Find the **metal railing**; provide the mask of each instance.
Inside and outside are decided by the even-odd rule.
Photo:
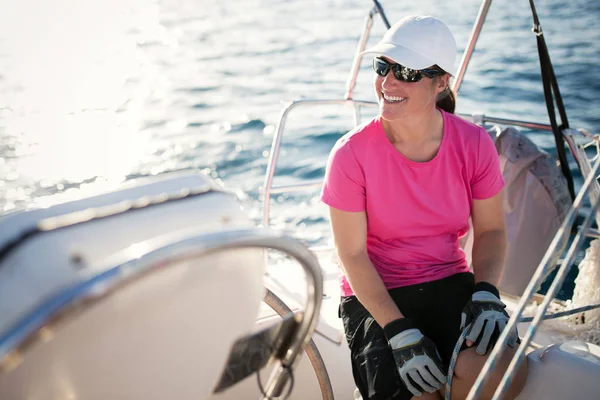
[[[452,86],[454,93],[458,94],[461,85],[473,52],[480,34],[491,4],[491,0],[484,0],[479,10],[478,15],[468,42],[467,47],[464,52],[460,63],[459,70]]]
[[[295,101],[286,106],[283,111],[278,122],[276,132],[273,138],[265,176],[264,184],[262,189],[263,199],[263,223],[265,227],[270,226],[270,203],[272,194],[318,187],[318,181],[295,185],[281,186],[277,186],[273,187],[273,181],[286,122],[290,112],[295,109],[302,106],[317,106],[337,104],[343,105],[350,104],[354,106],[355,120],[360,118],[360,107],[367,106],[377,106],[377,103],[366,101],[359,101],[349,99],[345,100],[307,100]]]

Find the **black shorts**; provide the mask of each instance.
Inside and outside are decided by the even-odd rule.
[[[341,298],[340,312],[351,353],[351,360],[354,380],[364,400],[384,399],[395,400],[409,399],[414,396],[405,386],[399,377],[392,353],[382,329],[354,295]],[[446,371],[456,343],[460,335],[461,312],[473,293],[474,277],[471,272],[456,274],[440,280],[389,290],[390,295],[404,316],[413,320],[422,333],[436,344]]]

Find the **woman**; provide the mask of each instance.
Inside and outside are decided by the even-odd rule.
[[[340,311],[351,352],[354,378],[363,399],[439,399],[443,392],[450,357],[463,327],[472,324],[454,371],[452,399],[466,397],[508,318],[496,288],[501,276],[506,246],[506,236],[502,202],[503,180],[494,143],[485,130],[454,115],[454,97],[448,87],[450,76],[454,74],[456,43],[449,29],[438,19],[431,17],[408,17],[401,20],[388,31],[381,42],[364,53],[374,55],[374,85],[379,105],[379,116],[348,133],[337,142],[329,158],[321,200],[329,206],[333,234],[343,273],[341,279],[342,296]],[[483,397],[491,397],[514,352],[518,334],[511,331],[508,349],[484,388]],[[471,273],[459,241],[469,229],[469,217],[473,223],[474,241]],[[527,368],[524,362],[509,390],[507,398],[514,398],[524,386]]]

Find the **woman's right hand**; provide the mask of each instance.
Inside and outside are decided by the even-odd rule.
[[[441,389],[446,382],[446,375],[438,352],[434,343],[422,334],[420,330],[415,327],[413,322],[407,318],[402,318],[391,322],[383,328],[394,356],[400,378],[413,395],[420,396],[425,392],[432,393]]]

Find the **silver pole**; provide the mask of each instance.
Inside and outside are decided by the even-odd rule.
[[[269,156],[263,189],[263,227],[270,227],[270,201],[272,184],[278,157],[280,147],[283,134],[283,130],[288,114],[295,104],[292,103],[285,107],[280,117],[276,133],[273,139]]]
[[[523,121],[511,119],[500,118],[496,117],[483,115],[482,118],[482,122],[487,122],[494,123],[502,125],[506,125],[522,127],[532,129],[543,130],[548,131],[552,131],[551,125],[542,123]],[[466,119],[473,120],[473,115],[461,113],[458,113],[458,115]]]
[[[353,112],[354,120],[354,126],[358,126],[360,124],[361,116],[361,111],[360,107],[362,107],[357,103],[355,103],[354,106],[354,114]]]
[[[484,0],[481,6],[474,26],[466,49],[460,63],[459,71],[453,83],[452,89],[456,95],[459,90],[473,52],[479,36],[492,1],[493,0]]]
[[[351,100],[353,95],[353,90],[356,84],[358,72],[359,70],[362,58],[361,52],[365,49],[373,22],[373,17],[377,12],[376,8],[374,7],[365,18],[363,28],[357,49],[355,53],[352,66],[350,71],[350,75],[346,85],[346,92],[344,96],[345,100]]]

